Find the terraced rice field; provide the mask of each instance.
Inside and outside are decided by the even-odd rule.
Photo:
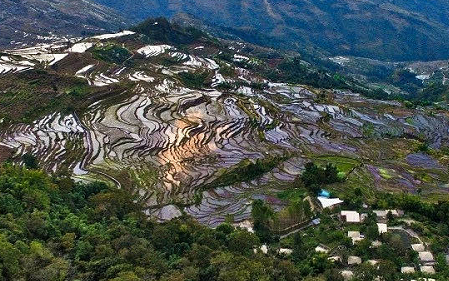
[[[147,203],[149,215],[165,220],[187,213],[207,225],[215,226],[224,221],[226,215],[232,214],[237,222],[249,218],[251,200],[258,198],[269,200],[275,208],[282,208],[282,203],[269,196],[283,190],[300,172],[305,162],[312,160],[335,163],[342,171],[347,172],[357,167],[372,172],[371,185],[377,181],[402,179],[406,177],[387,176],[384,159],[373,152],[369,160],[363,155],[369,148],[367,138],[383,142],[385,137],[400,138],[406,135],[425,137],[435,149],[449,142],[449,119],[443,114],[430,115],[422,111],[404,111],[399,103],[369,100],[353,93],[338,91],[332,92],[333,100],[327,104],[316,102],[316,92],[303,86],[271,83],[266,80],[264,89],[251,87],[251,82],[259,82],[260,78],[249,70],[236,68],[234,76],[221,75],[219,63],[213,56],[203,57],[186,53],[168,45],[145,45],[125,40],[134,33],[124,32],[114,35],[97,36],[59,49],[46,47],[47,54],[35,55],[32,50],[11,51],[0,63],[1,74],[38,67],[82,78],[91,87],[108,89],[111,85],[129,83],[126,93],[116,96],[105,95],[81,112],[69,113],[56,112],[40,118],[29,124],[12,124],[0,133],[0,145],[11,149],[16,157],[28,152],[36,156],[47,171],[68,170],[76,180],[105,180],[121,188],[127,188],[139,195]],[[224,169],[229,169],[246,159],[253,159],[289,155],[284,161],[258,179],[222,187],[208,187]],[[132,56],[120,65],[95,59],[88,50],[114,39],[120,39]],[[211,73],[205,79],[204,86],[198,89],[186,87],[179,78],[182,72],[197,73]],[[245,83],[232,92],[219,90],[222,83]],[[427,169],[429,161],[411,153],[406,159],[411,163],[424,161]],[[2,66],[2,62],[11,65],[13,56],[20,56],[24,61],[13,61],[18,67],[14,70]],[[168,66],[161,63],[162,59],[176,59]],[[399,188],[408,188],[407,183],[393,182]],[[247,60],[243,55],[235,55],[234,60]],[[366,127],[370,127],[370,137],[366,136]],[[413,187],[420,184],[410,181]]]
[[[322,155],[324,156],[319,156],[315,158],[314,157],[314,161],[323,165],[326,165],[327,163],[331,163],[335,165],[339,170],[345,173],[348,173],[361,164],[359,160],[347,157],[338,156],[334,155]]]

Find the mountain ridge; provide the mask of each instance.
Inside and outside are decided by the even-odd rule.
[[[176,0],[167,2],[158,0],[118,1],[95,0],[96,2],[115,9],[125,16],[141,19],[158,16],[173,17],[179,13],[188,13],[199,19],[214,25],[246,31],[246,41],[251,38],[251,33],[255,31],[265,34],[270,38],[283,41],[291,48],[301,49],[311,47],[317,47],[326,51],[333,55],[350,55],[377,59],[402,61],[407,60],[428,60],[447,59],[449,51],[449,4],[447,0],[434,0],[429,2],[415,1],[362,1],[336,0],[323,2],[319,0],[295,1],[264,0],[262,5],[257,1],[244,1],[226,0],[219,3],[201,0],[190,1]]]
[[[38,43],[52,42],[57,38],[67,40],[71,37],[85,35],[103,33],[110,31],[114,31],[124,27],[130,22],[111,9],[90,1],[46,0],[0,0],[0,5],[3,9],[0,13],[0,47],[6,48],[17,47]]]

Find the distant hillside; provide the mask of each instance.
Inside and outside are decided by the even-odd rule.
[[[116,30],[127,25],[126,21],[120,16],[112,10],[95,3],[88,1],[52,0],[0,0],[0,47],[4,48],[38,42],[44,42],[50,40],[50,37],[66,37],[100,33],[102,32]]]
[[[317,47],[327,51],[334,55],[352,55],[387,60],[431,60],[447,58],[449,53],[449,0],[413,1],[398,0],[384,1],[379,0],[367,1],[335,0],[324,1],[318,0],[266,0],[260,1],[250,0],[246,1],[228,0],[218,1],[194,0],[190,1],[182,0],[165,1],[159,0],[93,0],[99,3],[115,9],[132,20],[140,20],[150,16],[166,16],[171,17],[181,12],[190,14],[213,25],[231,28],[246,40],[258,41],[258,34],[276,39],[272,42],[286,44],[297,49]]]

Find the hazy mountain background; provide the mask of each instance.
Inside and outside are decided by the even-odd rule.
[[[128,21],[113,10],[92,2],[80,0],[0,0],[0,47],[11,47],[38,42],[46,41],[50,37],[66,37],[93,34],[115,30],[125,26],[130,25]]]
[[[260,44],[274,43],[298,50],[306,48],[317,48],[328,52],[332,55],[352,55],[387,60],[426,60],[447,59],[449,52],[449,0],[432,0],[428,1],[414,0],[363,0],[359,1],[347,0],[226,0],[218,1],[196,0],[93,0],[98,3],[114,9],[125,17],[132,21],[139,21],[150,16],[174,17],[179,13],[186,13],[214,27],[230,28],[245,40]]]
[[[226,0],[219,1],[197,0],[34,0],[0,0],[0,46],[33,42],[41,35],[78,35],[98,33],[120,29],[149,17],[165,17],[193,21],[222,34],[235,35],[248,42],[291,49],[296,51],[319,52],[330,56],[339,55],[347,55],[394,61],[427,60],[447,59],[449,52],[449,0],[432,0],[428,1],[414,0],[358,0]]]

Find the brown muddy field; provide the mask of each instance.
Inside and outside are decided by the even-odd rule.
[[[12,150],[10,148],[3,146],[0,145],[0,163],[2,163],[9,159],[12,154]]]

